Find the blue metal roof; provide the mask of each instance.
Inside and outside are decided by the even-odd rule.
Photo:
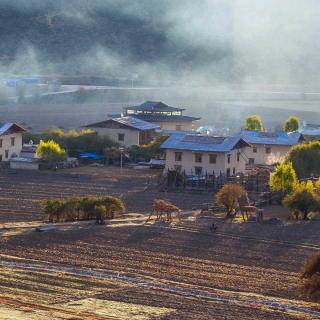
[[[160,126],[152,123],[147,122],[137,118],[130,116],[126,116],[124,117],[114,118],[110,119],[100,122],[92,124],[87,125],[86,127],[89,127],[108,128],[112,122],[116,122],[127,127],[138,130],[143,130],[141,131],[148,130],[156,129],[160,128]]]
[[[128,116],[125,117],[111,119],[117,122],[136,129],[141,130],[147,130],[160,128],[160,126],[134,117]]]
[[[160,147],[164,149],[185,150],[207,152],[228,152],[232,150],[241,142],[244,146],[250,146],[241,137],[237,136],[235,137],[207,136],[196,134],[172,134]]]
[[[300,128],[299,132],[303,135],[310,136],[320,136],[320,125],[314,124],[306,124]]]
[[[27,131],[24,128],[14,123],[6,122],[8,123],[0,123],[0,135],[4,135],[10,128],[14,126],[18,127],[20,132],[25,131]]]
[[[240,132],[240,137],[248,143],[251,144],[277,145],[285,145],[292,146],[298,144],[301,137],[301,133],[297,132],[288,133],[284,132],[278,132],[272,133],[268,132],[248,131],[244,130]]]

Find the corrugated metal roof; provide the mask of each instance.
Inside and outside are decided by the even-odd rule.
[[[207,152],[228,152],[235,148],[238,143],[242,141],[244,144],[249,145],[244,142],[242,138],[238,136],[232,137],[224,137],[206,136],[194,134],[184,134],[186,135],[178,134],[172,134],[160,147],[164,149],[185,150]]]
[[[0,135],[4,135],[9,129],[13,127],[13,126],[17,128],[19,130],[16,132],[23,132],[27,130],[25,129],[21,126],[15,123],[12,123],[8,122],[6,123],[0,123]]]
[[[250,144],[254,144],[275,145],[287,145],[291,146],[297,144],[301,138],[301,134],[298,132],[287,133],[285,132],[278,132],[272,133],[268,132],[248,131],[245,130],[240,132],[240,137]]]
[[[170,106],[160,101],[147,101],[139,105],[135,106],[127,107],[127,109],[131,109],[143,111],[164,112],[170,111],[169,112],[181,111],[186,110],[182,108],[178,108]]]
[[[87,125],[86,127],[102,127],[100,128],[107,127],[107,125],[111,122],[116,122],[118,123],[137,130],[143,130],[141,131],[147,130],[156,129],[160,128],[160,126],[152,123],[147,122],[137,118],[130,116],[125,116],[127,117],[122,117],[109,119],[104,121],[92,124]]]
[[[12,127],[13,123],[0,123],[0,135],[4,134],[4,133]]]
[[[123,117],[112,119],[112,120],[116,121],[119,123],[132,127],[136,129],[143,130],[147,130],[160,128],[160,126],[155,124],[130,116],[125,116],[127,117]]]
[[[299,131],[302,135],[311,136],[320,136],[320,125],[310,124],[305,124]]]
[[[200,120],[200,118],[188,116],[186,116],[180,115],[182,116],[176,115],[156,115],[141,114],[137,115],[132,115],[135,117],[145,121],[156,122],[184,122]]]

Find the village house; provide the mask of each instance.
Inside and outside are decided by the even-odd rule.
[[[247,131],[245,130],[240,132],[240,137],[251,146],[246,147],[244,151],[244,155],[246,159],[248,165],[272,165],[281,162],[285,157],[290,150],[292,146],[296,145],[304,141],[304,139],[300,132],[295,132],[289,133],[283,132],[279,132],[273,133],[269,132]]]
[[[144,121],[140,119],[134,117],[128,116],[117,118],[108,119],[104,121],[91,124],[85,126],[86,128],[90,128],[96,132],[100,135],[107,136],[114,141],[126,147],[129,147],[133,145],[138,145],[145,144],[151,141],[157,134],[156,130],[161,128],[158,125]]]
[[[11,158],[19,156],[22,148],[22,133],[26,131],[26,130],[17,124],[13,123],[0,123],[0,161],[8,162]]]
[[[243,152],[246,147],[249,147],[249,144],[239,137],[208,136],[192,134],[172,134],[161,146],[166,152],[166,162],[165,169],[183,171],[188,175],[204,175],[206,174],[218,176],[222,173],[229,176],[245,172],[246,161],[243,156]]]
[[[319,140],[320,140],[320,125],[318,124],[308,124],[304,123],[300,129],[299,131],[302,135],[306,141]]]
[[[184,108],[178,108],[170,106],[161,102],[147,101],[139,105],[127,107],[124,110],[124,116],[131,116],[160,126],[160,128],[164,130],[185,131],[191,131],[197,129],[196,121],[201,119],[200,118],[183,115]]]

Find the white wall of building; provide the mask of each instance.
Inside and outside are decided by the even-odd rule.
[[[169,130],[174,130],[189,131],[196,130],[197,128],[197,127],[194,123],[190,121],[186,122],[182,122],[179,121],[175,122],[153,122],[153,123],[158,125],[162,128],[160,129]]]
[[[0,140],[2,140],[2,143],[0,143],[0,161],[9,161],[12,156],[14,155],[19,156],[22,148],[22,133],[12,133],[14,134],[2,135],[0,136]],[[11,144],[11,139],[14,138],[14,145]]]
[[[247,163],[249,162],[248,159],[250,158],[254,159],[254,164],[261,164],[266,165],[264,164],[271,165],[280,162],[281,162],[290,150],[291,148],[290,146],[280,145],[270,145],[252,144],[252,146],[250,147],[246,147],[244,151],[244,153],[247,159]],[[266,148],[270,148],[271,152],[272,153],[266,153]],[[255,147],[257,152],[253,152]]]
[[[217,176],[221,173],[227,174],[228,169],[230,170],[230,174],[233,175],[233,172],[238,173],[242,172],[243,174],[245,171],[245,167],[246,163],[245,159],[241,154],[243,151],[243,149],[236,149],[226,153],[203,152],[199,152],[176,150],[166,150],[166,165],[165,169],[169,169],[171,170],[176,169],[176,166],[181,166],[181,169],[185,171],[187,175],[195,174],[195,167],[202,167],[203,174],[207,173],[211,175],[213,171]],[[202,153],[202,163],[195,162],[195,153]],[[210,154],[217,154],[216,164],[210,163]],[[175,152],[182,152],[182,161],[176,161],[175,156]],[[230,163],[228,163],[228,154],[230,154]],[[239,162],[237,156],[238,152],[240,153],[239,158]]]
[[[107,136],[112,140],[127,147],[129,147],[133,145],[138,145],[139,143],[139,132],[138,130],[119,128],[105,128],[91,127],[92,129],[102,136]],[[124,134],[124,141],[119,141],[119,134]]]

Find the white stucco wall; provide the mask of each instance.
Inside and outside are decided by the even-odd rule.
[[[1,135],[0,138],[2,141],[2,147],[0,147],[0,154],[2,157],[2,161],[9,161],[13,154],[19,156],[22,148],[22,133],[13,133],[15,134]],[[11,144],[11,138],[15,137],[15,143],[13,147]],[[8,151],[8,158],[6,158],[5,154],[7,149]]]
[[[252,147],[246,147],[244,151],[245,154],[247,158],[247,164],[249,158],[253,158],[254,160],[254,164],[266,164],[271,165],[275,163],[281,162],[286,155],[290,150],[291,148],[290,146],[278,145],[252,145]],[[266,147],[270,147],[271,149],[271,153],[266,153]],[[254,147],[258,148],[257,149],[257,153],[253,152]]]
[[[244,151],[241,149],[236,149],[226,153],[215,153],[186,151],[176,150],[166,150],[166,165],[165,169],[173,170],[176,165],[180,165],[187,175],[195,174],[195,167],[202,167],[203,174],[207,173],[210,174],[214,171],[217,176],[222,172],[222,173],[226,174],[229,167],[230,169],[230,174],[233,175],[233,168],[235,168],[235,173],[245,172],[245,166],[246,162],[244,157],[240,155],[238,162],[237,159],[237,153]],[[195,162],[195,153],[202,153],[202,163]],[[182,161],[175,161],[175,152],[182,152]],[[215,164],[210,163],[210,154],[216,154],[217,156]],[[230,159],[230,163],[228,163],[227,156],[229,154],[231,155]]]
[[[153,122],[161,127],[161,129],[168,130],[177,130],[177,126],[181,126],[181,131],[189,131],[197,129],[197,125],[193,122],[189,121],[187,122]]]
[[[102,128],[92,127],[91,129],[95,131],[100,135],[105,136],[107,136],[112,140],[125,146],[125,147],[129,147],[133,145],[138,145],[139,143],[139,131],[137,130],[128,129],[120,128]],[[118,138],[118,134],[124,134],[124,141],[119,141]]]

